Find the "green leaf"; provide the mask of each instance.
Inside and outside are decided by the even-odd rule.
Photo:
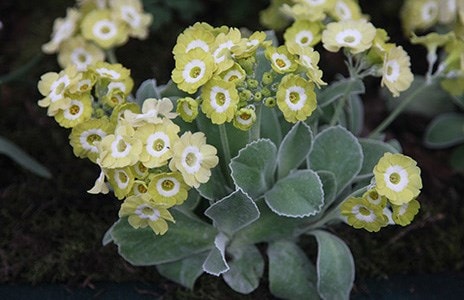
[[[274,182],[274,175],[276,167],[277,150],[275,145],[269,139],[260,139],[249,144],[239,152],[237,156],[231,160],[230,167],[232,171],[231,175],[235,184],[251,197],[254,201],[255,200],[264,194],[271,187]]]
[[[426,131],[425,136],[425,142],[426,146],[433,148],[444,148],[459,144],[464,142],[464,114],[454,113],[450,113],[446,114],[443,114],[435,118],[429,125]]]
[[[234,244],[242,245],[251,244],[255,244],[263,242],[268,242],[279,239],[287,238],[292,235],[297,225],[301,224],[305,220],[298,218],[292,218],[280,216],[271,211],[269,207],[263,201],[259,200],[256,202],[261,216],[254,222],[236,233],[234,237]]]
[[[464,145],[461,145],[453,149],[450,160],[450,164],[453,169],[459,172],[463,172],[464,170]]]
[[[381,157],[387,152],[396,153],[399,151],[393,147],[393,146],[387,143],[373,139],[362,138],[358,140],[362,148],[364,158],[361,170],[358,175],[356,179],[362,179],[367,178],[373,176],[373,170],[375,166],[378,162]]]
[[[27,170],[37,175],[48,179],[52,177],[52,175],[49,170],[13,143],[5,138],[0,137],[0,154],[5,154],[21,166]]]
[[[214,241],[215,248],[211,249],[211,250],[207,257],[202,266],[204,271],[212,275],[218,276],[225,272],[229,270],[229,266],[226,261],[225,254],[227,244],[229,240],[225,234],[219,233],[216,237]]]
[[[312,132],[309,126],[302,122],[297,122],[284,138],[279,148],[277,157],[278,167],[278,178],[282,178],[288,175],[293,170],[298,168],[306,158],[311,149],[313,137],[312,136]]]
[[[364,126],[364,108],[363,103],[359,95],[351,95],[349,99],[349,105],[347,108],[347,127],[354,135],[358,136],[361,132]]]
[[[169,80],[166,84],[158,86],[156,89],[159,94],[160,97],[177,98],[189,96],[189,94],[180,90],[175,83],[171,80]]]
[[[246,245],[248,246],[236,247],[230,247],[228,251],[232,258],[228,263],[230,267],[230,269],[222,275],[225,282],[234,290],[243,294],[248,294],[257,288],[264,271],[264,261],[258,249],[253,245]]]
[[[156,267],[158,271],[162,276],[167,278],[189,289],[193,289],[195,282],[199,276],[203,273],[203,264],[209,252],[201,252],[203,253],[196,254],[177,261],[162,264],[158,264]]]
[[[270,139],[275,145],[280,145],[282,138],[282,132],[279,119],[276,110],[274,109],[263,106],[261,109],[261,121],[260,123],[261,137]]]
[[[276,214],[289,217],[302,217],[315,215],[320,211],[324,203],[324,194],[321,181],[317,173],[311,170],[298,170],[277,182],[272,189],[265,194],[265,200],[267,204]]]
[[[201,196],[211,201],[216,201],[228,195],[230,190],[227,185],[223,174],[219,166],[217,166],[211,170],[212,174],[208,182],[201,184],[197,190]]]
[[[289,241],[281,240],[269,244],[267,251],[269,259],[269,279],[270,291],[274,296],[285,299],[320,299],[316,287],[316,270],[314,266],[309,260],[305,254],[295,243]]]
[[[114,223],[105,233],[102,239],[102,245],[105,246],[112,242],[113,240],[113,238],[111,234],[114,227],[116,223]]]
[[[157,85],[156,79],[149,79],[144,81],[143,81],[139,87],[136,92],[135,102],[139,104],[141,108],[142,106],[144,101],[149,98],[153,98],[158,99],[160,98],[160,94]]]
[[[338,192],[342,191],[355,177],[361,169],[363,160],[362,148],[355,136],[346,129],[340,126],[329,127],[319,133],[315,138],[312,150],[309,155],[308,160],[308,164],[310,168],[316,171],[323,170],[332,172],[335,176],[337,181],[337,186]]]
[[[173,210],[172,214],[176,220],[176,224],[169,224],[169,228],[166,234],[158,236],[148,227],[139,229],[134,229],[128,222],[126,217],[121,219],[115,224],[111,233],[114,243],[118,246],[119,254],[126,260],[134,265],[144,266],[170,262],[182,259],[189,256],[206,251],[214,247],[214,238],[218,231],[210,225],[201,221],[189,217],[179,211]]]
[[[337,82],[331,84],[326,88],[321,91],[317,96],[318,102],[318,106],[321,108],[327,106],[345,95],[354,94],[362,94],[366,91],[362,79],[355,79],[347,78],[349,79],[344,79]]]
[[[214,227],[227,234],[232,235],[239,230],[255,221],[255,220],[259,218],[259,211],[254,201],[241,191],[238,190],[217,202],[213,204],[206,210],[204,214],[213,220]]]
[[[337,194],[337,184],[335,175],[331,172],[327,171],[318,171],[317,174],[321,180],[324,194],[324,203],[323,208],[328,208],[333,202],[336,198]]]
[[[317,270],[318,280],[317,286],[320,296],[324,299],[336,300],[337,299],[348,299],[354,282],[355,270],[354,261],[349,248],[342,240],[334,235],[322,230],[315,230],[310,233],[316,237],[318,245]]]

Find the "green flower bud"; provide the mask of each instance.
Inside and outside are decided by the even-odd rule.
[[[276,99],[273,97],[268,97],[264,99],[264,105],[267,107],[271,108],[276,106]]]

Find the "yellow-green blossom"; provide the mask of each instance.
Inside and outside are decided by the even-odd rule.
[[[431,27],[437,22],[439,13],[439,5],[437,0],[406,0],[401,10],[401,17],[403,29],[405,34],[408,35],[412,32],[419,30],[424,30]]]
[[[189,186],[186,185],[182,178],[181,173],[177,172],[171,172],[169,173],[164,173],[158,174],[153,176],[148,186],[148,192],[152,198],[152,201],[158,205],[166,207],[171,207],[175,205],[180,205],[187,199]]]
[[[341,215],[347,217],[347,223],[357,229],[363,228],[370,232],[378,232],[380,229],[388,224],[388,219],[383,213],[383,208],[379,206],[373,204],[364,198],[353,197],[348,199],[341,204],[340,209]]]
[[[157,99],[153,98],[148,98],[143,102],[142,109],[142,113],[137,114],[127,110],[125,111],[124,116],[125,120],[135,127],[139,127],[145,124],[158,124],[162,123],[164,118],[171,119],[175,118],[178,114],[172,112],[174,106],[171,100],[168,98]]]
[[[69,128],[73,127],[87,120],[91,117],[93,111],[92,104],[92,100],[89,94],[83,94],[81,95],[71,96],[70,98],[71,100],[69,106],[63,110],[59,110],[55,116],[54,115],[55,119],[62,127]]]
[[[222,124],[225,122],[229,122],[233,119],[239,100],[238,92],[235,87],[234,83],[222,80],[217,78],[212,78],[202,89],[201,98],[203,99],[202,106],[201,104],[202,110],[211,120],[213,124]]]
[[[149,124],[149,123],[137,128],[134,136],[143,142],[143,149],[139,159],[147,168],[156,168],[167,164],[167,162],[172,156],[171,146],[175,143],[178,138],[178,133],[180,130],[179,126],[178,126],[168,119],[165,119],[163,123],[157,124]]]
[[[420,170],[413,159],[407,156],[400,154],[385,153],[373,170],[375,178],[376,186],[375,188],[380,196],[385,196],[392,204],[401,205],[415,199],[419,194],[422,187],[422,181],[420,175]]]
[[[215,37],[211,29],[207,26],[203,26],[203,24],[198,22],[184,30],[181,34],[178,35],[176,44],[173,49],[173,53],[176,59],[180,56],[182,56],[194,49],[199,48],[205,52],[209,53],[211,52],[211,48],[214,42]]]
[[[105,57],[104,51],[100,48],[93,44],[85,40],[82,36],[78,35],[67,40],[62,43],[58,56],[58,62],[62,68],[66,68],[68,66],[73,64],[77,67],[78,71],[86,71],[89,66],[99,61],[104,61]]]
[[[305,68],[307,77],[313,82],[320,88],[321,85],[328,85],[322,79],[323,72],[319,68],[318,64],[320,59],[320,54],[311,47],[302,47],[298,45],[294,45],[289,47],[289,51],[294,54],[299,58],[296,60],[297,64]]]
[[[177,100],[176,112],[180,115],[183,120],[187,122],[191,122],[197,117],[198,113],[198,106],[199,106],[198,102],[194,99],[190,97],[185,97]]]
[[[83,19],[81,25],[81,31],[84,38],[94,42],[103,49],[109,49],[124,44],[128,38],[128,27],[120,20],[113,18],[111,10],[94,10],[88,13]]]
[[[217,68],[216,72],[220,73],[228,69],[233,66],[234,62],[231,51],[235,45],[235,49],[238,53],[243,52],[236,46],[243,47],[244,50],[246,47],[245,42],[241,38],[241,34],[239,29],[235,28],[230,28],[227,33],[220,33],[215,39],[212,49],[212,53],[214,60],[215,65],[216,63]]]
[[[281,10],[284,14],[293,18],[297,20],[308,20],[312,22],[321,21],[326,18],[326,13],[333,5],[333,0],[294,0],[296,3],[290,6],[289,4],[285,4],[281,6]]]
[[[264,47],[268,46],[273,42],[269,41],[265,41],[267,37],[266,33],[261,31],[257,31],[252,33],[249,37],[243,40],[245,46],[241,43],[232,47],[232,52],[235,58],[237,59],[249,57],[255,55],[256,51],[261,45],[266,46]]]
[[[42,46],[42,52],[49,54],[58,52],[59,48],[63,42],[71,37],[77,30],[78,23],[81,16],[80,12],[76,9],[72,8],[68,8],[67,13],[65,18],[58,18],[54,21],[53,30],[50,41]]]
[[[394,97],[399,96],[399,93],[408,89],[410,86],[414,78],[410,68],[410,59],[408,55],[401,46],[396,46],[398,47],[391,48],[386,55],[384,61],[382,69],[382,78],[381,85],[387,87],[392,93]]]
[[[131,167],[132,173],[133,173],[136,179],[145,179],[149,173],[149,172],[148,168],[141,162],[139,161],[132,166]]]
[[[277,100],[277,105],[284,115],[284,118],[289,122],[294,123],[305,120],[310,116],[317,106],[316,97],[314,90],[314,84],[307,81],[298,75],[288,74],[282,80],[278,87],[276,96]]]
[[[146,200],[141,196],[130,196],[124,200],[119,211],[119,217],[128,217],[128,221],[131,226],[135,228],[144,228],[148,226],[158,235],[162,235],[166,233],[168,229],[168,225],[166,221],[175,222],[173,217],[165,207],[153,203]]]
[[[325,49],[332,52],[336,52],[343,47],[349,49],[351,53],[356,54],[364,51],[370,48],[376,34],[376,29],[371,23],[364,20],[363,18],[359,20],[349,20],[329,23],[322,34],[322,42]]]
[[[280,74],[288,73],[292,72],[296,70],[298,66],[295,61],[295,56],[289,52],[286,46],[282,45],[277,48],[270,46],[266,48],[265,53],[266,58],[270,61],[272,69],[276,72]]]
[[[131,191],[134,183],[134,176],[129,166],[124,168],[108,169],[107,174],[108,181],[111,185],[114,193],[116,197],[120,200],[124,199]]]
[[[133,102],[125,102],[114,107],[110,117],[110,121],[114,124],[116,124],[123,118],[126,111],[129,111],[135,114],[139,114],[140,112],[140,107],[137,103]]]
[[[37,102],[40,107],[47,107],[47,116],[53,116],[57,114],[59,110],[66,109],[70,104],[71,100],[66,93],[70,90],[75,89],[75,86],[82,76],[82,74],[78,72],[75,66],[70,66],[58,73],[49,72],[41,76],[41,78],[38,84],[38,90],[45,97]]]
[[[79,94],[90,93],[96,82],[96,74],[91,71],[88,71],[81,73],[81,77],[77,82],[76,84],[71,87],[70,88],[70,93],[75,94]]]
[[[213,57],[210,53],[205,51],[200,48],[194,48],[184,55],[180,55],[176,57],[176,64],[175,68],[172,72],[172,80],[176,83],[178,88],[188,93],[192,94],[196,92],[199,87],[200,87],[210,80],[216,68]]]
[[[234,82],[236,84],[243,81],[246,77],[246,73],[244,69],[237,63],[235,63],[232,67],[220,74],[219,75],[220,78],[226,81]]]
[[[365,192],[362,197],[367,200],[374,205],[382,207],[386,207],[387,203],[387,198],[384,196],[379,195],[375,188],[373,189],[371,189]]]
[[[101,141],[104,137],[113,132],[113,127],[107,118],[101,118],[99,119],[93,119],[79,124],[72,128],[71,133],[69,137],[71,146],[73,147],[73,151],[76,156],[82,158],[88,157],[92,162],[96,163],[99,153],[97,143]]]
[[[112,0],[108,2],[110,6],[117,19],[121,20],[127,24],[129,28],[128,36],[136,37],[140,39],[144,39],[148,36],[149,30],[149,26],[153,19],[152,14],[144,13],[142,3],[140,0]]]
[[[112,64],[105,62],[97,62],[91,69],[95,72],[99,80],[100,79],[107,79],[111,81],[122,81],[126,80],[131,77],[130,76],[130,70],[124,67],[120,64]]]
[[[255,109],[250,107],[243,107],[236,112],[233,120],[233,124],[235,127],[245,131],[251,128],[255,122],[256,120],[256,116]]]
[[[414,199],[409,202],[405,203],[401,205],[396,205],[392,204],[392,211],[393,209],[392,216],[393,220],[396,224],[404,226],[409,225],[414,218],[417,213],[418,213],[420,206],[419,202],[415,199]]]
[[[98,178],[97,178],[93,187],[89,190],[87,192],[91,194],[101,194],[99,193],[105,194],[109,193],[109,189],[107,184],[105,180],[106,178],[105,170],[103,169],[101,169],[101,171]]]
[[[316,45],[321,39],[321,33],[322,25],[319,23],[312,22],[305,20],[297,20],[285,31],[284,35],[285,45],[289,47],[294,44],[296,44],[302,47],[307,47]]]
[[[363,18],[359,4],[354,0],[335,0],[333,4],[333,6],[331,10],[329,10],[329,15],[333,18],[338,21],[349,20],[357,20]]]
[[[209,179],[211,175],[211,169],[217,165],[219,160],[216,154],[217,152],[216,147],[206,144],[206,136],[201,132],[197,132],[193,134],[190,131],[186,132],[177,140],[172,149],[173,153],[173,158],[170,160],[169,167],[172,171],[180,171],[186,184],[193,187],[198,188],[201,183],[206,183]]]

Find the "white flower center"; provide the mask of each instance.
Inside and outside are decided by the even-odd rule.
[[[107,135],[103,130],[95,128],[92,128],[82,133],[79,138],[80,143],[83,148],[84,149],[91,152],[96,153],[98,152],[98,149],[94,143],[100,141]]]
[[[361,42],[362,36],[361,32],[359,30],[355,29],[345,29],[337,34],[335,38],[336,42],[340,45],[342,46],[355,47]]]
[[[387,188],[388,188],[396,192],[400,192],[404,190],[408,185],[409,182],[408,175],[407,171],[402,167],[398,165],[394,165],[396,166],[392,166],[388,167],[384,175],[384,180],[386,184]]]
[[[129,183],[129,177],[125,171],[121,170],[116,170],[114,174],[115,181],[117,184],[119,188],[123,190],[127,188]]]
[[[82,92],[84,92],[88,90],[92,87],[92,83],[91,80],[87,79],[82,79],[84,80],[79,81],[77,85],[77,89]]]
[[[170,145],[170,141],[168,136],[166,133],[162,132],[157,132],[155,133],[150,135],[147,139],[146,151],[152,156],[155,157],[159,157],[166,153],[169,149]]]
[[[97,39],[104,40],[104,41],[109,40],[113,38],[117,35],[118,32],[117,27],[114,22],[111,21],[106,19],[104,19],[95,23],[92,29],[93,34]]]
[[[342,20],[348,20],[352,18],[352,13],[350,9],[347,5],[347,4],[341,1],[338,1],[335,8],[337,14],[340,18]]]
[[[409,203],[406,203],[402,205],[401,206],[398,211],[398,215],[401,216],[405,214],[409,206]]]
[[[190,108],[190,106],[188,102],[186,101],[182,103],[182,108],[185,113],[189,116],[192,116],[193,115],[193,111]]]
[[[304,107],[305,102],[306,104],[307,96],[303,87],[297,86],[292,86],[287,89],[286,92],[285,102],[289,108],[293,111],[297,111]]]
[[[52,43],[59,44],[63,41],[69,38],[74,32],[75,28],[75,24],[74,20],[65,20],[67,21],[63,22],[54,35],[52,39]]]
[[[313,34],[311,31],[307,30],[302,30],[296,34],[295,39],[296,43],[300,45],[301,46],[309,46],[313,40],[314,38]]]
[[[208,44],[204,41],[200,39],[196,39],[198,40],[194,40],[189,43],[186,48],[186,52],[188,52],[193,49],[198,48],[199,48],[205,51],[205,52],[209,52],[209,48]]]
[[[83,113],[84,109],[84,106],[82,102],[78,100],[71,100],[70,105],[68,108],[63,111],[63,115],[66,119],[71,120],[75,120],[79,118]]]
[[[65,88],[70,84],[70,80],[68,76],[64,75],[57,80],[52,84],[50,88],[51,92],[50,91],[49,97],[52,103],[62,99],[64,96]]]
[[[143,204],[141,205],[140,205],[136,208],[135,213],[140,219],[148,219],[151,221],[157,221],[160,217],[160,211],[148,205],[144,204]]]
[[[121,76],[122,75],[118,72],[114,70],[109,69],[104,67],[100,67],[102,68],[97,68],[96,71],[99,75],[103,77],[107,77],[113,80],[118,80]]]
[[[253,118],[252,117],[246,118],[248,119],[243,119],[241,115],[238,115],[236,119],[238,123],[239,123],[246,126],[251,124],[253,122]]]
[[[271,56],[271,58],[275,65],[276,66],[281,70],[285,70],[291,67],[291,63],[287,56],[283,54],[275,53]]]
[[[327,1],[325,0],[304,0],[307,4],[315,6],[321,5],[325,3]]]
[[[120,82],[110,82],[107,88],[108,88],[108,93],[106,94],[110,94],[111,91],[115,90],[119,90],[124,93],[125,93],[126,89],[126,87],[124,83]]]
[[[426,3],[425,3],[422,8],[421,11],[421,16],[423,20],[428,22],[431,21],[437,17],[438,11],[438,6],[436,2],[434,1],[430,1]]]
[[[181,163],[182,167],[186,170],[187,173],[192,174],[193,174],[199,171],[201,167],[201,163],[203,156],[198,147],[193,146],[189,146],[184,149],[184,150],[181,157]]]
[[[373,211],[362,205],[356,205],[352,208],[352,212],[358,220],[369,223],[375,222],[376,218],[376,217]]]
[[[132,28],[136,28],[140,27],[141,19],[140,15],[134,7],[130,6],[122,6],[121,11],[122,19],[128,23]]]
[[[213,56],[216,64],[217,63],[218,64],[225,60],[226,56],[226,49],[229,50],[234,46],[234,43],[233,42],[229,40],[219,45],[213,53]]]
[[[186,64],[186,65],[182,73],[184,80],[188,83],[195,83],[202,79],[204,77],[206,69],[206,65],[203,60],[197,59],[195,59]]]
[[[167,197],[171,197],[174,196],[179,193],[180,189],[180,183],[176,178],[172,177],[166,177],[157,181],[156,187],[158,192],[161,196]]]
[[[71,53],[71,60],[80,72],[86,70],[87,66],[92,62],[92,57],[85,49],[80,47],[80,48],[73,49],[75,50]]]
[[[225,74],[223,78],[226,81],[232,81],[236,79],[241,79],[243,76],[244,75],[237,70],[231,70]]]
[[[120,135],[116,135],[115,139],[112,143],[111,146],[111,155],[115,158],[122,158],[128,156],[132,147],[132,146],[124,141],[122,136]]]
[[[393,83],[397,81],[397,80],[400,76],[400,67],[399,63],[395,60],[389,60],[385,65],[384,73],[385,71],[384,77],[386,80]]]
[[[218,86],[214,86],[211,91],[210,96],[210,103],[212,107],[216,112],[221,113],[222,113],[228,109],[230,105],[231,101],[229,91],[225,89]]]

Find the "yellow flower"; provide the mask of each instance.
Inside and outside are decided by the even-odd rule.
[[[266,58],[270,61],[272,69],[276,72],[280,74],[288,73],[292,72],[296,70],[298,66],[295,61],[295,56],[289,52],[286,46],[282,45],[277,48],[270,46],[266,48],[265,53]]]
[[[194,99],[190,97],[185,97],[177,100],[176,112],[180,115],[183,120],[187,122],[191,122],[197,117],[198,113],[198,102]]]
[[[237,128],[245,131],[251,128],[255,122],[256,120],[256,114],[254,108],[247,107],[243,107],[237,111],[233,120],[233,126]]]
[[[385,85],[392,93],[394,97],[399,96],[399,93],[408,89],[413,81],[413,75],[410,68],[410,59],[408,55],[401,46],[398,46],[393,48],[386,54],[383,65],[382,70],[383,74],[381,84],[383,86]]]
[[[238,63],[234,63],[232,67],[220,74],[219,73],[219,77],[225,81],[233,82],[236,84],[245,80],[246,76],[246,72],[245,71]]]
[[[375,188],[380,196],[385,196],[392,204],[401,205],[407,203],[418,196],[422,187],[422,181],[420,175],[420,170],[413,159],[407,156],[400,154],[385,153],[374,168],[373,172],[375,177],[376,186]]]
[[[431,27],[437,22],[439,11],[439,5],[437,0],[407,0],[404,4],[401,10],[401,18],[404,32],[407,36],[412,32],[418,30],[424,30]]]
[[[71,38],[63,42],[60,48],[60,51],[58,55],[58,61],[61,67],[65,68],[70,65],[74,64],[77,68],[77,70],[82,72],[87,70],[90,65],[94,64],[99,61],[104,61],[105,55],[103,51],[98,47],[92,43],[86,41],[83,37],[79,35]]]
[[[362,197],[370,202],[371,204],[382,207],[382,208],[386,207],[387,203],[387,198],[384,196],[379,195],[375,188],[373,189],[371,189],[365,192]]]
[[[276,96],[279,109],[283,112],[285,119],[289,122],[294,123],[305,120],[309,116],[310,116],[317,106],[316,97],[314,90],[314,84],[309,82],[297,75],[289,74],[284,77],[279,85]]]
[[[123,118],[126,111],[129,111],[135,114],[139,114],[140,112],[140,107],[137,103],[131,102],[125,102],[114,107],[112,112],[110,118],[111,123],[116,124]]]
[[[134,165],[139,159],[140,154],[142,150],[142,141],[134,137],[134,129],[130,125],[124,122],[118,124],[114,134],[106,135],[98,145],[99,151],[99,157],[97,162],[104,168],[121,168]]]
[[[168,119],[165,119],[163,123],[157,124],[146,124],[137,128],[134,137],[142,141],[143,143],[143,149],[139,159],[147,168],[156,168],[167,164],[167,162],[172,156],[171,146],[175,143],[178,138],[178,133],[180,130],[179,126],[178,126]]]
[[[189,131],[186,132],[177,140],[172,149],[173,153],[173,158],[170,160],[169,167],[172,171],[180,171],[186,184],[193,187],[198,188],[201,183],[206,183],[209,179],[211,175],[211,169],[217,165],[219,160],[216,154],[217,152],[216,148],[210,145],[206,144],[206,137],[202,132],[192,133]]]
[[[175,222],[173,217],[165,207],[152,203],[139,196],[130,196],[123,202],[119,211],[119,217],[128,217],[128,221],[131,226],[135,228],[144,228],[148,226],[158,235],[162,235],[166,233],[168,229],[168,225],[166,221]]]
[[[94,42],[103,49],[107,49],[124,44],[128,38],[128,30],[124,23],[119,20],[113,18],[111,10],[94,10],[88,13],[83,19],[81,25],[81,31],[84,38]]]
[[[70,99],[71,99],[69,107],[63,110],[59,110],[55,116],[54,115],[55,119],[62,127],[69,128],[73,127],[87,120],[91,117],[93,111],[92,104],[92,100],[90,94],[83,94],[81,95],[71,96]]]
[[[347,223],[357,229],[363,228],[370,232],[378,232],[380,229],[388,224],[388,219],[383,213],[383,208],[379,206],[373,204],[364,198],[359,198],[353,197],[348,199],[341,204],[340,209],[341,215],[347,217]]]
[[[295,0],[295,4],[291,6],[287,4],[281,5],[281,10],[284,14],[293,18],[297,20],[308,20],[312,22],[325,20],[326,16],[326,12],[333,4],[333,0]]]
[[[70,66],[58,73],[49,72],[41,76],[38,86],[39,92],[46,97],[38,101],[38,105],[41,107],[47,107],[47,116],[53,116],[57,114],[59,110],[65,109],[69,107],[71,100],[68,96],[67,92],[74,89],[77,83],[81,78],[82,74],[78,72],[75,66]]]
[[[174,46],[173,53],[175,57],[184,55],[190,51],[197,48],[201,48],[204,52],[211,53],[211,48],[214,42],[215,37],[212,31],[209,27],[201,25],[202,24],[198,22],[184,30],[179,36],[178,34],[176,45]]]
[[[124,67],[120,64],[112,64],[105,62],[98,62],[93,66],[91,68],[95,73],[97,75],[98,79],[107,79],[111,81],[122,81],[126,80],[131,77],[130,76],[130,70]]]
[[[177,172],[173,172],[169,173],[164,173],[158,174],[152,177],[150,182],[148,186],[148,192],[152,198],[152,201],[158,205],[163,206],[167,208],[171,207],[175,205],[180,205],[187,199],[188,195],[188,191],[189,187],[183,181],[181,173]]]
[[[109,2],[111,8],[116,15],[116,18],[121,20],[127,24],[129,28],[129,35],[141,39],[145,39],[148,35],[149,31],[149,27],[153,19],[152,14],[144,13],[143,10],[142,4],[140,0],[113,0]]]
[[[148,169],[142,162],[138,161],[137,163],[132,166],[131,167],[132,172],[134,175],[136,179],[145,179],[149,173],[149,171]]]
[[[296,44],[302,47],[307,47],[316,45],[321,39],[321,33],[322,25],[319,23],[312,22],[305,20],[297,20],[285,31],[284,35],[285,45],[290,48],[291,45]]]
[[[234,64],[234,60],[232,59],[232,55],[231,51],[234,46],[238,46],[246,48],[245,43],[241,38],[241,34],[239,29],[235,28],[230,28],[227,33],[221,33],[215,37],[215,41],[212,48],[212,53],[215,63],[217,67],[217,72],[220,73],[230,68]]]
[[[307,77],[318,86],[319,89],[321,85],[328,85],[322,79],[323,72],[319,68],[318,64],[320,59],[320,54],[311,47],[302,47],[298,45],[294,45],[289,47],[289,51],[294,54],[299,58],[296,60],[297,64],[305,68]]]
[[[102,103],[109,108],[113,108],[126,102],[126,98],[130,93],[133,87],[133,81],[131,77],[127,77],[125,80],[117,81],[112,81],[107,84],[105,90],[106,94],[101,96]]]
[[[395,223],[396,224],[404,226],[409,225],[414,218],[417,213],[418,213],[420,206],[419,202],[415,199],[414,199],[409,202],[401,205],[392,205],[393,212],[392,213],[392,217]]]
[[[174,106],[172,102],[169,98],[156,99],[154,98],[148,98],[144,100],[142,107],[142,113],[138,114],[131,111],[125,111],[124,116],[125,120],[129,122],[132,126],[137,127],[143,126],[145,124],[159,124],[163,122],[164,118],[170,119],[174,119],[178,114],[172,112]]]
[[[98,193],[107,194],[109,191],[109,189],[106,182],[105,181],[106,177],[105,170],[103,169],[101,169],[101,171],[98,178],[97,178],[93,187],[89,190],[87,192],[91,194],[100,194]]]
[[[364,51],[370,48],[376,34],[376,28],[369,22],[362,19],[358,20],[349,20],[329,23],[322,34],[322,40],[324,48],[332,52],[337,52],[340,48],[345,47],[349,49],[351,53],[356,54]]]
[[[96,143],[100,142],[104,137],[113,132],[113,127],[107,118],[101,118],[99,119],[93,119],[79,124],[72,128],[71,133],[69,137],[71,146],[73,147],[73,151],[76,156],[82,158],[88,157],[92,162],[96,163],[99,153]]]
[[[176,57],[176,64],[175,68],[172,72],[172,80],[176,83],[178,88],[188,93],[192,94],[196,92],[199,87],[200,87],[210,80],[216,68],[213,57],[210,53],[205,51],[200,48],[191,49],[187,54]]]
[[[362,18],[362,15],[361,10],[357,1],[351,0],[336,0],[333,5],[333,8],[329,11],[329,15],[333,17],[334,19],[338,21],[349,20],[357,20]]]
[[[81,16],[80,12],[76,9],[72,8],[68,8],[67,13],[65,18],[58,18],[54,21],[53,30],[50,41],[42,46],[42,52],[49,54],[57,52],[62,43],[63,42],[71,37],[77,30],[78,23]]]
[[[233,119],[239,100],[238,92],[235,87],[234,83],[222,80],[217,78],[213,78],[202,88],[201,98],[203,99],[202,106],[202,110],[211,120],[213,124],[222,124],[225,122],[229,122]]]
[[[255,55],[255,54],[260,45],[267,46],[273,42],[269,41],[265,41],[267,37],[266,33],[261,31],[257,31],[252,33],[249,37],[244,39],[244,47],[241,43],[232,47],[232,52],[235,58],[237,59],[249,57]]]
[[[112,187],[115,195],[120,201],[131,192],[134,181],[134,175],[129,167],[124,168],[108,169],[107,172],[107,176],[108,180]]]
[[[70,88],[70,93],[75,94],[79,94],[90,93],[96,82],[96,75],[91,71],[88,71],[81,73],[82,75],[75,85]]]

